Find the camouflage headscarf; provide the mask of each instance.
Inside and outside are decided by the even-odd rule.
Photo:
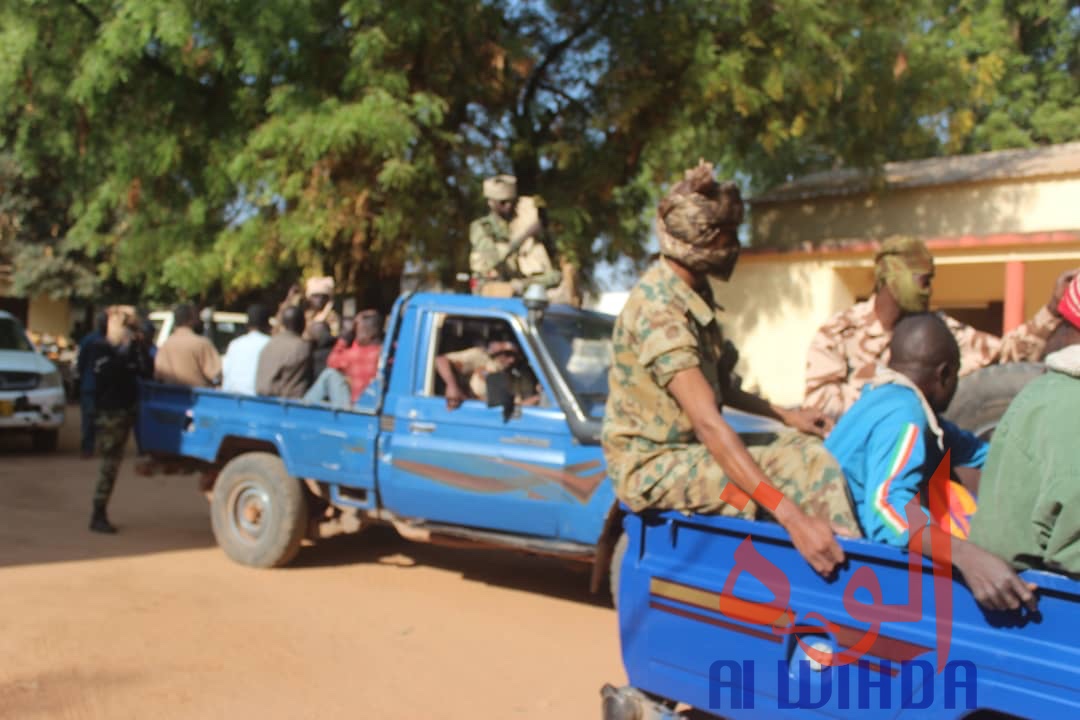
[[[929,250],[922,241],[912,237],[896,236],[885,239],[875,258],[875,288],[887,287],[903,311],[909,313],[924,312],[929,308],[931,293],[929,288],[923,289],[915,279],[914,275],[934,274],[934,262]]]
[[[684,180],[675,185],[658,206],[657,229],[661,254],[679,262],[694,272],[708,273],[726,280],[730,277],[739,253],[739,244],[717,248],[712,246],[721,233],[735,230],[743,219],[744,207],[738,188],[734,182],[717,183],[712,164],[701,161],[697,167],[686,171]]]

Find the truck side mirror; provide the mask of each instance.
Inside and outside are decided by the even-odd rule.
[[[496,372],[486,375],[486,395],[488,407],[502,407],[504,423],[514,415],[515,401],[508,374],[504,372]]]

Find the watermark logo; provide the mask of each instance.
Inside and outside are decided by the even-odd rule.
[[[919,623],[923,618],[923,554],[924,530],[929,526],[930,556],[932,561],[935,631],[938,674],[947,671],[952,632],[953,599],[951,535],[926,519],[919,493],[904,508],[909,531],[908,595],[906,604],[887,604],[883,602],[881,583],[874,569],[864,565],[856,569],[844,590],[842,604],[848,616],[869,626],[858,640],[846,647],[827,649],[805,642],[802,635],[820,635],[823,631],[837,638],[843,628],[816,612],[805,613],[802,623],[794,623],[795,614],[790,609],[791,583],[784,571],[759,553],[748,534],[734,553],[735,564],[726,580],[719,598],[719,613],[739,620],[769,626],[774,635],[793,636],[809,660],[825,668],[837,668],[859,662],[876,645],[883,623]],[[931,517],[949,517],[949,508],[951,453],[947,452],[929,480],[928,507]],[[773,600],[763,603],[753,603],[735,596],[734,589],[739,578],[744,573],[756,578],[773,594]],[[775,512],[783,496],[774,488],[760,484],[751,497],[761,505]],[[750,498],[729,482],[720,498],[741,510]],[[869,594],[870,604],[856,598],[860,589]]]
[[[937,707],[971,710],[978,706],[976,665],[969,661],[951,661],[937,670],[943,674],[940,685],[943,697],[935,697],[934,665],[924,660],[911,660],[899,664],[900,685],[897,695],[893,695],[895,670],[887,660],[877,667],[861,659],[854,666],[846,665],[814,669],[814,662],[803,660],[789,673],[789,663],[781,660],[776,664],[775,685],[766,691],[776,699],[776,708],[783,710],[814,710],[827,706],[842,710],[900,709],[915,710]],[[713,663],[709,670],[709,709],[755,710],[755,689],[763,684],[757,675],[754,661],[721,660]],[[790,678],[797,675],[797,683]]]

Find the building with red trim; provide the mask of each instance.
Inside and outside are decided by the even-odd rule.
[[[932,306],[986,331],[1002,334],[1031,316],[1047,301],[1056,277],[1065,270],[1080,267],[1080,142],[1034,149],[991,152],[976,155],[890,163],[877,175],[846,169],[816,173],[785,184],[751,199],[751,241],[730,284],[717,290],[727,313],[725,330],[741,349],[740,371],[746,383],[778,402],[794,405],[802,400],[806,351],[817,328],[832,315],[873,292],[873,257],[879,240],[892,235],[913,235],[924,239],[935,255],[937,269]]]

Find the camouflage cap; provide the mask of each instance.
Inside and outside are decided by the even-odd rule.
[[[893,236],[883,242],[875,258],[875,292],[886,286],[902,310],[909,313],[926,311],[929,307],[931,294],[929,286],[916,279],[914,275],[934,274],[934,262],[929,250],[921,240],[907,236]]]
[[[483,181],[483,193],[485,198],[489,200],[499,201],[514,200],[517,196],[517,182],[515,177],[511,175],[503,174],[488,178]]]
[[[718,230],[733,230],[743,221],[744,205],[737,185],[733,182],[720,183],[716,181],[712,164],[700,161],[697,167],[686,171],[684,179],[674,186],[658,207],[658,219],[663,231],[679,241],[695,246],[711,244]]]
[[[891,236],[883,241],[875,257],[875,264],[879,269],[886,257],[896,257],[905,265],[914,272],[922,271],[927,272],[932,272],[934,268],[933,257],[928,248],[922,240],[909,236]]]
[[[698,166],[686,172],[684,180],[674,186],[658,207],[657,230],[661,254],[679,262],[694,271],[709,272],[716,270],[726,280],[734,266],[738,251],[738,244],[716,247],[715,242],[722,233],[734,231],[743,219],[744,207],[738,188],[733,182],[720,183],[715,180],[712,164],[701,161]]]

